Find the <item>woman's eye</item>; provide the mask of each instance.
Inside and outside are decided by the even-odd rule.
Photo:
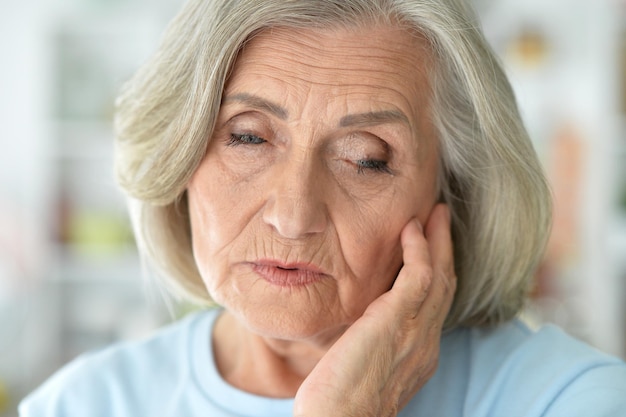
[[[356,161],[357,169],[358,174],[362,174],[366,171],[377,172],[391,174],[392,172],[389,167],[387,162],[382,160],[368,159],[362,159]]]
[[[258,136],[250,134],[238,134],[232,133],[228,142],[226,146],[235,146],[248,144],[251,145],[256,145],[261,144],[266,142],[266,140]]]

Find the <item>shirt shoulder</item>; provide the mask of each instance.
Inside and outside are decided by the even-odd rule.
[[[102,350],[82,355],[61,369],[36,390],[23,400],[19,407],[20,417],[36,417],[109,416],[121,417],[126,416],[151,415],[151,408],[157,406],[165,393],[171,392],[188,371],[188,353],[191,328],[208,314],[193,314],[160,330],[153,335],[140,341],[119,343]]]
[[[498,328],[490,330],[472,329],[469,336],[470,360],[471,366],[465,408],[474,410],[472,415],[541,416],[593,416],[604,417],[621,416],[626,414],[626,364],[621,360],[606,354],[570,336],[554,325],[546,325],[535,331],[531,330],[522,321],[516,320]],[[576,405],[585,402],[588,412]],[[613,413],[612,409],[620,409],[619,414]]]
[[[432,417],[491,417],[496,416],[519,417],[620,417],[626,415],[626,364],[621,360],[605,354],[570,336],[555,326],[548,325],[534,331],[518,319],[494,328],[459,328],[445,334],[441,341],[439,366],[435,374],[413,399],[402,413],[402,417],[425,415]]]

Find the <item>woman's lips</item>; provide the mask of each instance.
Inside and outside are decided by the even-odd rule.
[[[285,264],[273,261],[258,261],[251,264],[253,270],[265,280],[271,284],[283,287],[290,287],[305,286],[321,280],[327,276],[322,270],[314,265],[308,264]]]

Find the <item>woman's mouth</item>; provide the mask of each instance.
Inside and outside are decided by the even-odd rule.
[[[281,287],[292,287],[305,286],[319,281],[328,276],[322,270],[314,265],[301,263],[287,264],[275,261],[258,261],[252,263],[252,270],[269,283]]]

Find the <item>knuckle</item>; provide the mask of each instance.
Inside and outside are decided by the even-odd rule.
[[[450,271],[442,272],[441,275],[440,280],[443,282],[444,292],[447,296],[455,293],[457,286],[457,277],[454,271]]]
[[[417,275],[417,281],[419,284],[419,289],[420,293],[427,293],[430,287],[433,280],[434,274],[433,269],[429,266],[425,266],[427,267],[422,268]]]

